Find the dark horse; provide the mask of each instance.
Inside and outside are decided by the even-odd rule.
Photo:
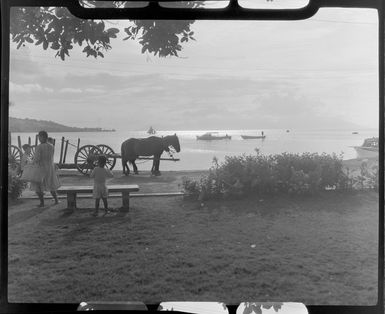
[[[133,165],[134,174],[138,174],[138,170],[135,161],[139,156],[154,156],[152,170],[151,169],[152,174],[156,175],[160,175],[159,167],[161,154],[165,151],[170,152],[170,145],[178,152],[180,152],[180,147],[179,140],[176,134],[170,136],[160,137],[152,136],[147,138],[141,139],[131,138],[123,142],[121,146],[121,155],[123,170],[123,174],[128,175],[130,171],[127,162]]]

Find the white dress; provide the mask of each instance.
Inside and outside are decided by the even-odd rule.
[[[44,175],[41,183],[31,182],[31,189],[37,192],[50,191],[56,191],[61,185],[57,176],[55,167],[53,159],[54,153],[54,148],[52,144],[46,143],[40,143],[36,148],[35,154],[33,159],[33,163],[39,165]]]

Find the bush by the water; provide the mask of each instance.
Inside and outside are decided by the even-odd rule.
[[[367,163],[368,162],[363,161],[360,166],[359,173],[359,174],[355,176],[349,175],[350,170],[348,168],[349,185],[351,188],[356,190],[371,189],[378,191],[379,183],[379,170],[378,165],[376,165],[369,167]]]
[[[358,183],[350,178],[343,168],[342,156],[314,153],[307,153],[299,154],[285,153],[273,155],[262,155],[258,151],[256,155],[226,156],[224,162],[219,164],[217,159],[214,158],[212,167],[207,174],[198,181],[187,179],[184,180],[184,189],[187,195],[198,197],[202,200],[210,198],[233,197],[248,195],[271,195],[283,193],[290,194],[313,194],[327,189],[340,190],[344,190],[353,189]],[[376,182],[375,176],[368,178],[371,183]]]
[[[26,187],[26,182],[21,180],[16,171],[11,168],[8,168],[8,197],[13,200],[15,200],[21,196],[22,192]]]

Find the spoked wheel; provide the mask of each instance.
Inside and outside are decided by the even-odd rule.
[[[112,148],[108,146],[103,144],[102,144],[97,145],[97,146],[101,152],[106,158],[107,159],[106,164],[106,168],[110,169],[111,170],[113,169],[116,163],[116,157],[114,156],[115,154]]]
[[[18,146],[11,145],[10,147],[8,159],[8,165],[13,169],[17,169],[17,167],[19,167],[21,160],[22,153]]]
[[[97,160],[98,156],[102,154],[99,148],[95,146],[91,145],[86,145],[79,148],[75,155],[74,160],[76,167],[82,174],[86,175],[90,173],[97,165]]]
[[[34,145],[30,147],[32,148],[31,149],[30,157],[33,161],[35,154],[36,150],[36,146]]]

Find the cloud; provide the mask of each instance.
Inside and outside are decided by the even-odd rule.
[[[23,49],[11,52],[11,89],[20,114],[30,115],[37,114],[49,120],[55,120],[60,116],[61,121],[82,126],[91,126],[98,112],[103,113],[103,126],[130,129],[142,129],[152,124],[158,129],[243,128],[275,127],[280,128],[318,128],[347,126],[346,120],[357,121],[367,112],[378,112],[376,80],[371,77],[364,79],[377,64],[377,30],[370,24],[354,24],[355,18],[360,22],[361,14],[344,9],[333,14],[326,12],[316,16],[320,21],[309,20],[294,22],[198,21],[193,25],[197,40],[183,47],[183,58],[153,58],[151,63],[145,61],[145,56],[139,53],[139,43],[131,41],[116,41],[104,60],[86,59],[82,53],[71,52],[71,58],[63,62],[54,58],[51,50],[46,52],[31,45],[32,57]],[[319,19],[329,19],[336,22],[328,23]],[[345,19],[349,23],[337,23]],[[356,75],[354,81],[349,77]]]
[[[61,93],[69,93],[76,94],[84,92],[81,90],[83,89],[75,88],[62,88],[58,91]]]
[[[98,94],[103,93],[105,92],[104,88],[86,88],[84,91],[88,93],[94,93]]]
[[[21,84],[16,84],[10,81],[9,83],[9,87],[10,93],[39,93],[43,92],[48,93],[53,93],[53,88],[43,87],[41,85],[36,83],[32,84],[33,83]]]

